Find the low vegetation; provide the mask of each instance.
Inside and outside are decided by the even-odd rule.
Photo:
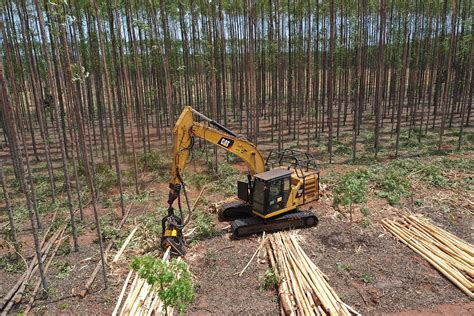
[[[356,172],[349,172],[342,176],[339,180],[336,185],[333,191],[334,197],[333,202],[333,206],[337,208],[340,206],[349,207],[350,225],[350,230],[349,228],[351,244],[353,244],[352,224],[353,222],[353,204],[359,204],[366,203],[367,199],[367,181],[365,177],[361,176]]]
[[[220,234],[220,231],[216,229],[214,222],[214,215],[204,212],[198,212],[192,217],[192,222],[195,229],[190,241],[191,244],[195,243],[199,241],[217,236]]]
[[[268,268],[260,279],[261,279],[261,284],[256,288],[260,291],[265,291],[273,288],[279,284],[279,280],[272,268],[270,268],[272,267]]]
[[[98,163],[95,168],[96,174],[96,178],[97,186],[100,192],[107,192],[117,185],[118,181],[116,172],[107,164],[105,163]]]
[[[138,257],[134,259],[131,266],[138,274],[141,278],[146,279],[149,284],[155,287],[161,300],[166,307],[171,306],[177,308],[180,313],[184,312],[188,304],[192,302],[194,298],[194,288],[192,282],[191,273],[189,272],[187,264],[183,261],[178,259],[173,259],[168,262],[164,262],[161,258],[157,258],[153,256],[147,255],[148,256]]]
[[[145,171],[152,172],[155,177],[157,181],[165,181],[169,179],[169,172],[171,160],[169,156],[157,151],[151,151],[141,155],[138,159],[138,167],[142,172]]]

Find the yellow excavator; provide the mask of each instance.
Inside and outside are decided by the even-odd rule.
[[[191,211],[183,177],[183,173],[197,137],[232,153],[244,161],[248,167],[247,182],[238,181],[237,186],[238,198],[221,205],[218,211],[219,221],[232,221],[231,225],[232,235],[235,239],[265,231],[270,232],[298,228],[312,227],[317,225],[318,219],[312,212],[297,210],[301,206],[319,199],[319,171],[311,154],[289,149],[278,152],[270,152],[269,156],[265,159],[254,144],[187,105],[183,110],[176,123],[173,130],[173,157],[171,169],[171,179],[169,184],[168,213],[162,220],[163,233],[161,239],[161,245],[163,249],[171,248],[171,252],[176,255],[181,256],[185,254],[185,242],[182,231],[191,217],[190,212],[185,220],[183,216],[181,192],[183,192],[187,206],[189,212]],[[179,215],[176,214],[173,205],[177,199]]]

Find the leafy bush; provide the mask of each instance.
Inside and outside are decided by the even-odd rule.
[[[404,171],[390,165],[381,172],[377,173],[375,178],[377,190],[376,194],[379,196],[385,198],[390,205],[394,205],[399,203],[401,197],[409,194],[410,183],[406,177],[405,171]]]
[[[352,268],[350,264],[343,263],[339,262],[336,263],[337,268],[341,270],[350,271]]]
[[[159,258],[157,258],[150,256],[139,257],[134,259],[131,266],[133,270],[137,271],[140,277],[146,279],[148,283],[156,289],[159,297],[165,306],[165,307],[172,306],[178,309],[179,312],[184,312],[188,304],[194,300],[194,289],[192,283],[191,275],[185,262],[175,259],[168,262],[165,262]]]
[[[352,205],[355,204],[365,203],[367,200],[367,180],[364,174],[357,171],[347,173],[339,179],[333,192],[334,196],[333,203],[334,208],[340,205],[345,206],[349,206],[350,218],[350,236],[351,244],[353,244],[352,227]]]
[[[104,215],[106,216],[103,216],[99,219],[101,230],[102,237],[104,241],[109,240],[119,240],[124,237],[124,235],[127,233],[122,230],[114,226],[111,222],[109,215]]]
[[[58,273],[55,278],[64,279],[68,278],[70,273],[73,269],[69,263],[64,261],[57,261],[53,263],[53,266],[57,268]]]
[[[371,223],[369,218],[368,217],[364,217],[362,221],[362,226],[363,228],[367,228],[369,227]]]
[[[161,220],[160,219],[166,214],[166,210],[165,208],[160,206],[155,211],[146,213],[137,217],[137,221],[140,223],[143,228],[151,234],[156,236],[160,236],[162,232]]]
[[[352,153],[352,149],[350,146],[340,143],[336,143],[335,146],[334,154],[344,156],[344,155],[348,155]]]
[[[367,284],[372,282],[373,281],[373,277],[366,273],[364,274],[360,277],[360,279],[361,281]]]
[[[334,208],[339,206],[339,205],[352,207],[353,204],[358,204],[367,202],[367,181],[363,174],[357,171],[347,173],[338,180],[335,187],[333,191],[334,196],[333,203]]]
[[[209,238],[217,236],[220,232],[216,229],[213,221],[213,217],[210,213],[200,212],[193,217],[192,221],[196,228],[195,232],[193,235],[191,242],[195,242]]]
[[[454,169],[459,171],[466,172],[470,170],[474,170],[474,158],[464,158],[452,159],[446,158],[442,158],[434,161],[434,163],[442,169],[445,170],[450,170]]]
[[[29,215],[27,206],[24,204],[22,203],[27,203],[22,201],[22,202],[12,206],[12,211],[15,222],[22,222],[28,218],[28,214]]]
[[[257,289],[260,291],[268,290],[269,289],[273,287],[278,285],[279,281],[278,277],[275,274],[272,268],[268,268],[265,272],[262,279],[261,283],[258,287]]]
[[[95,168],[96,174],[96,178],[97,184],[99,191],[103,192],[107,192],[113,187],[118,184],[118,180],[116,172],[105,163],[98,163]]]
[[[241,160],[238,156],[232,153],[228,152],[226,154],[226,159],[228,163],[232,163],[231,164],[240,162]]]
[[[435,186],[444,187],[448,185],[449,184],[449,180],[445,177],[443,176],[442,171],[440,167],[434,164],[429,164],[427,165],[422,170],[422,176],[421,178],[423,181]]]
[[[8,253],[8,254],[1,256],[0,257],[0,269],[4,269],[8,273],[12,273],[21,272],[25,270],[26,268],[24,261],[22,260],[20,256],[19,256],[14,253]]]
[[[206,184],[212,181],[211,177],[207,174],[199,173],[194,173],[189,176],[189,180],[187,179],[190,183],[194,185],[198,188],[200,189],[201,188]]]
[[[234,196],[236,194],[237,180],[245,180],[245,175],[231,165],[224,162],[219,164],[218,173],[213,173],[212,178],[214,181],[210,184],[209,191],[223,194],[226,197]]]
[[[167,180],[169,177],[170,162],[170,158],[162,153],[156,152],[157,151],[152,151],[147,153],[140,156],[138,160],[138,166],[141,170],[155,172],[159,180]]]

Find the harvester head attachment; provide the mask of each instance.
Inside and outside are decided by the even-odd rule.
[[[166,216],[162,220],[162,228],[161,247],[164,252],[169,248],[172,255],[179,256],[184,256],[186,252],[185,249],[185,241],[182,232],[182,223],[180,218],[174,215],[172,211]]]

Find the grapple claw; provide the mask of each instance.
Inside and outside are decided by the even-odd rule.
[[[172,208],[171,210],[168,210],[168,215],[162,219],[162,226],[161,247],[164,252],[169,248],[171,253],[176,256],[184,256],[186,252],[185,249],[185,241],[182,232],[182,223],[180,218],[174,215]]]

